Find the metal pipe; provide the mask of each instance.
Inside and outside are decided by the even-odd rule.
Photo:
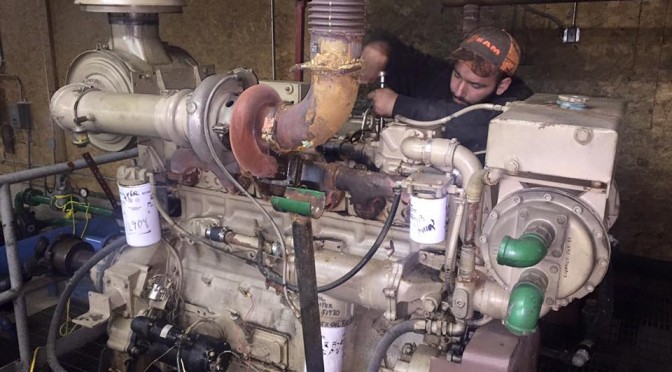
[[[298,281],[299,295],[306,370],[318,372],[324,371],[323,355],[322,348],[320,314],[317,287],[312,227],[310,218],[292,214],[292,231],[293,235],[296,270]]]
[[[431,165],[442,168],[445,167],[455,168],[459,170],[465,183],[469,181],[473,175],[478,173],[483,167],[475,154],[454,140],[437,138],[428,140],[410,137],[401,142],[400,148],[403,155],[412,160],[421,161],[426,165]]]
[[[483,6],[498,6],[509,5],[532,4],[550,4],[557,3],[586,2],[605,2],[620,1],[618,0],[549,0],[444,0],[441,5],[448,7],[463,7],[469,4]]]
[[[171,141],[179,145],[184,146],[189,144],[187,130],[187,104],[188,96],[191,90],[182,90],[169,95],[137,94],[106,92],[93,89],[83,83],[74,83],[61,88],[52,97],[50,105],[50,111],[54,120],[64,129],[71,131],[84,131],[92,133],[105,133],[160,138]]]
[[[305,45],[304,44],[305,40],[304,36],[305,16],[306,0],[296,0],[295,21],[295,44],[294,61],[297,66],[303,63],[303,53]],[[295,80],[299,81],[303,81],[303,71],[300,69],[296,69],[294,72],[294,76]]]
[[[446,273],[446,280],[451,283],[452,277],[455,271],[454,268],[456,260],[459,232],[461,228],[463,219],[466,201],[463,196],[456,196],[452,198],[457,206],[451,217],[448,227],[449,237],[446,244],[444,270]]]
[[[8,174],[0,175],[0,185],[19,183],[26,181],[74,171],[74,170],[83,169],[88,167],[87,163],[82,158],[73,162],[64,162],[38,168],[34,168]],[[94,157],[95,162],[100,165],[137,157],[138,153],[138,149],[135,148],[127,150],[113,153],[107,153],[100,155]]]
[[[9,273],[12,290],[18,293],[13,302],[18,344],[22,370],[26,370],[31,357],[28,328],[27,311],[24,293],[22,292],[23,284],[18,248],[13,226],[14,222],[14,215],[12,207],[12,200],[10,190],[10,184],[4,182],[0,187],[0,219],[2,223],[5,242]]]
[[[108,13],[108,21],[110,26],[111,32],[110,46],[112,50],[119,51],[131,54],[152,65],[157,65],[170,64],[171,60],[161,39],[159,33],[159,15],[156,13]]]
[[[311,61],[301,66],[311,69],[312,82],[310,90],[300,103],[285,107],[278,94],[271,88],[265,85],[254,86],[244,91],[235,104],[231,119],[230,136],[233,153],[242,169],[258,177],[274,177],[278,171],[277,159],[268,153],[270,149],[280,154],[310,150],[324,143],[334,135],[347,120],[353,108],[359,86],[354,73],[361,68],[361,63],[356,60],[360,56],[365,25],[365,2],[361,0],[352,0],[337,2],[322,0],[312,0],[309,5],[310,11],[308,16],[311,39]]]

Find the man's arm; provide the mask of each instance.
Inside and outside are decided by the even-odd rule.
[[[416,97],[434,98],[443,97],[449,92],[450,74],[445,72],[452,70],[449,62],[423,53],[412,47],[404,44],[396,37],[386,32],[378,32],[371,35],[363,51],[362,56],[365,64],[361,80],[362,82],[373,83],[378,76],[378,72],[382,70],[386,73],[385,80],[388,87],[400,94]]]

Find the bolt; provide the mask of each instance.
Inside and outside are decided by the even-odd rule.
[[[513,202],[516,204],[519,204],[521,202],[521,198],[518,196],[517,196],[513,198]]]
[[[550,270],[551,273],[556,274],[559,270],[557,266],[551,266],[549,270]]]
[[[479,240],[482,244],[488,243],[487,242],[487,237],[484,235],[480,237]]]
[[[608,261],[605,259],[599,259],[598,263],[600,267],[606,267],[608,265]]]
[[[545,301],[546,303],[546,304],[550,306],[554,304],[554,300],[552,298],[548,297],[548,299],[547,297]]]
[[[559,215],[561,216],[557,216],[556,221],[558,224],[562,225],[566,223],[567,221],[567,217],[563,215]]]
[[[544,194],[543,197],[543,199],[546,201],[550,201],[552,200],[552,196],[551,195],[547,193],[548,194]]]
[[[600,230],[596,230],[594,234],[596,238],[600,239],[603,238],[604,235],[602,231]]]
[[[461,308],[463,308],[465,306],[465,302],[463,300],[459,299],[455,301],[455,303],[456,307]]]
[[[563,299],[559,301],[559,304],[562,306],[566,306],[568,303],[569,302],[565,299]]]
[[[602,186],[602,182],[598,181],[592,181],[591,184],[594,188],[601,188]]]
[[[562,252],[558,249],[554,250],[551,253],[552,256],[558,258],[556,257],[560,257],[562,254]]]
[[[589,284],[585,286],[585,289],[589,292],[593,292],[595,288],[593,285]]]
[[[427,254],[425,253],[421,253],[420,257],[422,261],[426,261],[427,259]]]
[[[494,211],[492,212],[491,212],[489,216],[490,216],[490,218],[494,219],[498,219],[498,213]]]
[[[583,210],[580,206],[574,206],[576,207],[572,207],[574,208],[572,209],[574,213],[578,215],[582,214]]]
[[[189,102],[188,104],[187,102],[186,108],[188,113],[192,114],[196,111],[197,107],[197,105],[193,102]]]
[[[525,219],[528,217],[529,213],[527,209],[522,209],[521,211],[520,209],[519,216],[520,218]]]
[[[504,166],[506,170],[510,173],[514,174],[518,172],[520,168],[520,167],[519,163],[515,160],[511,160],[513,159],[505,161]]]

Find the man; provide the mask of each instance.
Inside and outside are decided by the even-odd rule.
[[[475,103],[488,103],[503,104],[528,98],[533,93],[522,81],[514,76],[520,60],[520,50],[514,38],[504,30],[492,27],[483,27],[472,32],[451,55],[451,61],[446,61],[424,54],[409,46],[402,44],[397,38],[385,33],[373,35],[361,53],[365,64],[359,79],[364,83],[375,83],[381,70],[385,72],[385,83],[390,88],[378,89],[369,94],[375,113],[386,118],[398,115],[417,120],[434,120],[447,116]],[[456,138],[466,147],[475,152],[484,151],[487,143],[488,122],[500,112],[476,110],[449,121],[444,128],[444,138]]]

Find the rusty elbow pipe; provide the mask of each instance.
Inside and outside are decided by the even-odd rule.
[[[314,0],[309,3],[308,14],[308,23],[310,34],[311,61],[300,67],[311,70],[311,86],[307,95],[300,103],[290,106],[283,105],[279,96],[272,88],[262,85],[252,87],[243,92],[237,101],[231,117],[230,136],[233,152],[242,169],[258,177],[273,177],[278,171],[277,161],[271,152],[279,154],[304,151],[322,144],[332,137],[347,120],[354,105],[358,90],[357,73],[360,65],[358,58],[361,52],[365,23],[365,0],[344,0],[338,1]]]

